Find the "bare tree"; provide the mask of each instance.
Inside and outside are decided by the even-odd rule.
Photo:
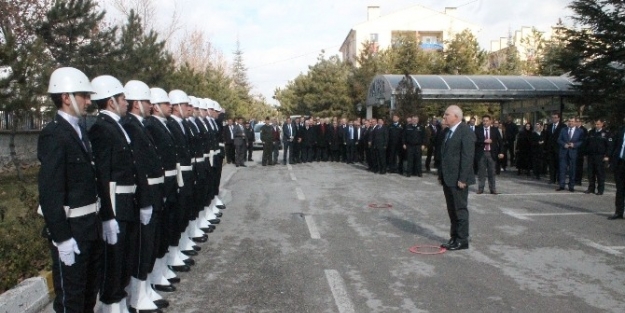
[[[113,7],[115,8],[127,17],[131,15],[131,11],[134,11],[141,19],[143,29],[149,30],[153,29],[155,19],[157,11],[155,6],[153,0],[111,0]]]

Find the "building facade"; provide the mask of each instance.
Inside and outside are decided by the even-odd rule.
[[[344,60],[356,65],[356,59],[363,49],[371,49],[374,53],[382,49],[389,49],[398,38],[404,36],[414,36],[424,50],[443,50],[445,41],[451,40],[454,35],[468,29],[477,36],[480,31],[480,27],[456,17],[457,8],[448,7],[442,12],[416,5],[382,16],[380,6],[368,6],[367,11],[367,21],[356,25],[350,30],[339,50]],[[368,47],[363,47],[363,43],[369,43]]]

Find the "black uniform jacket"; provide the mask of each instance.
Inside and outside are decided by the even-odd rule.
[[[153,139],[144,126],[137,117],[130,113],[122,120],[124,128],[128,134],[131,140],[131,145],[136,165],[137,175],[137,186],[136,197],[139,207],[142,208],[152,205],[154,210],[158,211],[162,210],[163,184],[157,184],[150,186],[148,183],[148,178],[158,178],[164,176],[164,169]]]
[[[114,213],[110,195],[110,183],[114,182],[119,186],[129,186],[136,185],[136,173],[133,158],[133,152],[130,145],[127,140],[121,127],[113,118],[106,114],[100,113],[97,118],[95,123],[89,131],[89,137],[92,143],[94,159],[96,170],[98,192],[101,200],[100,217],[105,221],[115,218],[120,221],[139,221],[139,215],[138,208],[135,204],[134,199],[134,194],[116,194],[116,207]]]
[[[59,243],[67,240],[73,237],[76,241],[85,240],[95,240],[101,238],[101,222],[97,214],[90,214],[74,218],[67,218],[64,207],[77,208],[97,202],[96,179],[88,139],[84,145],[74,128],[63,117],[56,115],[54,121],[46,125],[39,136],[37,150],[38,158],[41,163],[38,180],[39,194],[39,199],[47,230],[43,231],[52,240]],[[87,136],[85,131],[82,136]]]

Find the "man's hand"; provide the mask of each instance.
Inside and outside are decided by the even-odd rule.
[[[67,266],[72,266],[75,262],[75,254],[79,254],[81,253],[74,238],[71,238],[63,242],[56,244],[59,254],[59,259]]]
[[[504,154],[498,154],[498,158],[501,159],[503,159],[504,158]]]
[[[458,182],[457,184],[458,188],[463,189],[467,186],[467,184],[459,181]]]
[[[486,139],[485,138],[484,143],[488,144],[492,143],[492,139],[488,138],[490,139]]]
[[[406,145],[404,143],[403,148],[404,150],[407,149]]]
[[[102,222],[103,229],[103,233],[104,241],[111,245],[115,245],[117,242],[117,234],[120,232],[118,222],[114,219],[113,219],[106,221]]]

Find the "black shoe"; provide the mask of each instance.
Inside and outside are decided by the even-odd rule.
[[[174,266],[169,266],[170,269],[175,272],[188,272],[190,271],[190,267],[189,266],[185,264],[186,265]]]
[[[469,248],[469,244],[467,243],[463,243],[455,242],[447,248],[446,249],[450,251],[461,250],[467,249]]]
[[[496,195],[500,194],[495,190],[491,190],[493,191],[490,191],[490,194]]]
[[[183,260],[183,261],[186,265],[191,266],[195,265],[196,264],[194,260],[190,258],[186,259]]]
[[[483,190],[479,190],[475,193],[478,194],[482,194],[485,192]]]
[[[179,282],[181,281],[179,277],[172,277],[174,278],[166,279],[172,284],[177,283],[181,283]]]
[[[595,192],[591,190],[587,190],[583,192],[586,194],[591,194]]]
[[[197,243],[203,243],[207,241],[208,241],[208,237],[207,236],[203,236],[201,237],[197,237],[191,238],[191,240]]]
[[[215,216],[219,218],[222,217],[223,213],[219,212],[214,214],[216,215]]]
[[[221,210],[226,209],[226,206],[222,204],[223,205],[219,205],[215,206],[219,209],[223,209]]]
[[[163,299],[159,299],[152,302],[160,309],[167,308],[169,306],[169,302],[167,300]]]
[[[197,252],[201,251],[201,247],[197,246],[198,245],[193,245],[194,252],[195,251],[199,251]]]
[[[405,177],[411,177],[411,175],[409,174],[405,174]]]
[[[244,167],[248,167],[246,165],[242,164],[239,166]]]
[[[220,219],[211,219],[209,220],[208,221],[208,222],[214,225],[218,224],[220,223]]]
[[[610,220],[623,219],[623,215],[621,214],[615,214],[613,215],[609,217],[608,216],[608,220]]]
[[[153,287],[156,291],[167,292],[172,292],[176,291],[176,287],[172,285],[153,285]]]
[[[254,160],[250,158],[246,161],[248,161],[252,162]]]
[[[603,195],[603,192],[597,192],[596,195],[601,196],[599,195]]]
[[[181,253],[187,256],[197,256],[198,254],[198,252],[194,250],[189,250],[185,251],[181,251]]]
[[[574,192],[574,188],[570,188],[568,189],[570,192]]]
[[[442,248],[448,249],[448,248],[456,243],[456,239],[455,238],[451,238],[447,243],[444,243],[439,246]]]
[[[559,187],[554,190],[556,191],[560,191],[564,190],[564,188],[560,187]]]
[[[208,233],[212,233],[214,230],[214,226],[213,228],[209,227],[204,227],[206,228],[200,228],[203,232]],[[212,226],[214,225],[210,225],[208,226]]]

